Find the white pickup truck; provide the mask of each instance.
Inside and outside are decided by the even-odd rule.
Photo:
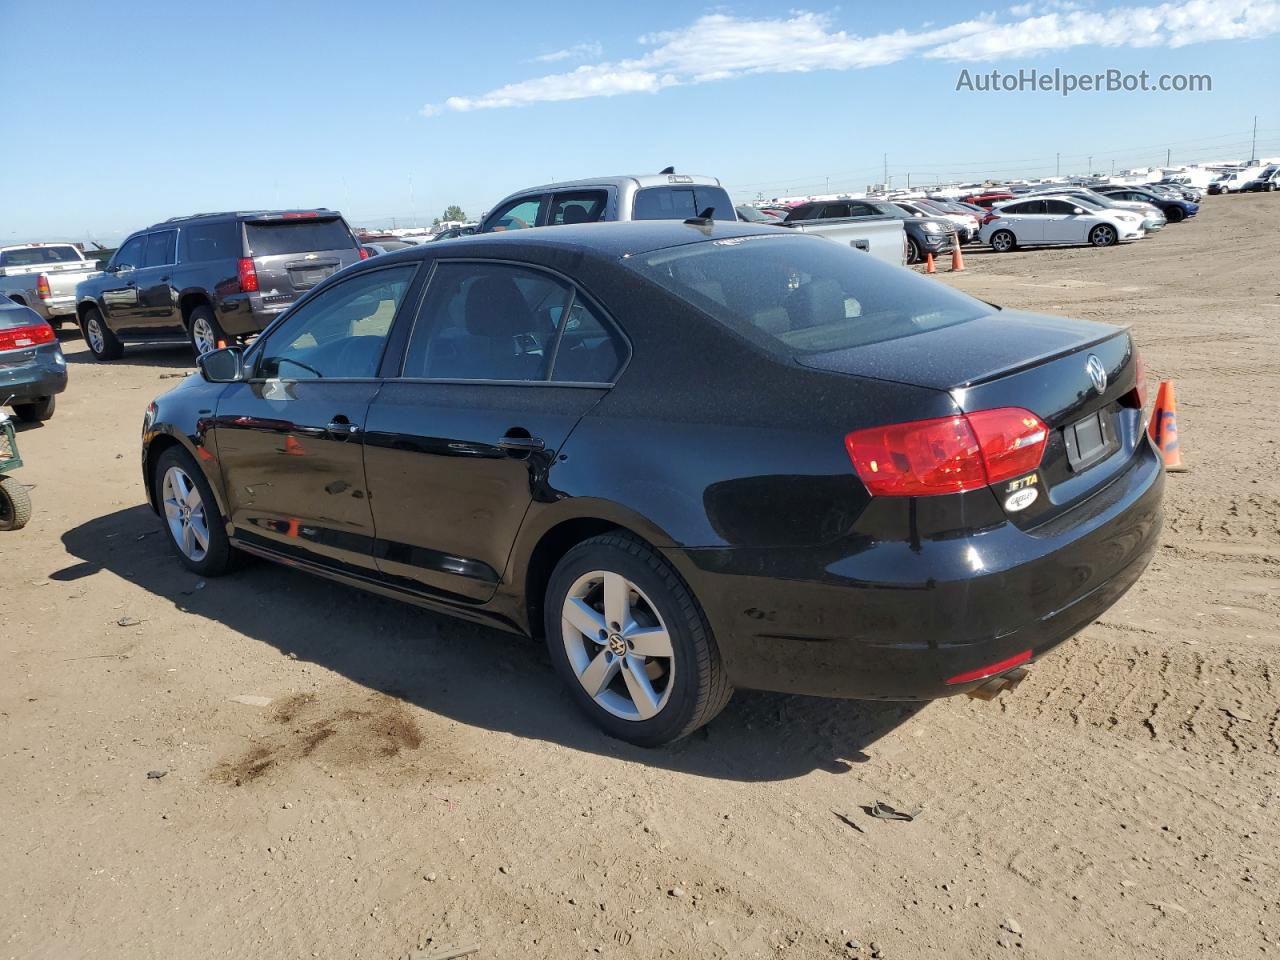
[[[815,234],[862,251],[891,264],[903,266],[908,262],[906,236],[903,220],[886,217],[882,218],[848,217],[838,219],[793,221],[783,225],[800,232]]]
[[[56,328],[63,321],[75,322],[76,314],[76,285],[99,271],[97,260],[87,260],[77,247],[68,243],[49,242],[0,246],[0,292],[13,301],[31,308]]]

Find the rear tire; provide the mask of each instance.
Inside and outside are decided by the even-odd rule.
[[[22,404],[14,404],[13,409],[15,414],[20,421],[30,423],[47,421],[52,417],[56,406],[56,397],[50,396],[38,401]]]
[[[907,237],[907,260],[908,264],[918,264],[923,258],[919,246],[913,238]]]
[[[1005,230],[998,230],[992,236],[990,242],[991,248],[998,253],[1005,253],[1013,251],[1017,248],[1017,243],[1015,235],[1011,231]]]
[[[0,531],[11,531],[20,529],[26,525],[32,514],[32,507],[29,493],[25,485],[21,484],[16,478],[8,476],[0,476]]]
[[[123,345],[106,324],[99,310],[95,307],[91,307],[86,312],[81,322],[81,329],[84,340],[97,361],[109,361],[119,359],[123,354]]]
[[[1186,215],[1184,211],[1180,208],[1174,207],[1169,210],[1166,215],[1166,220],[1170,223],[1178,223],[1185,219]]]
[[[217,348],[219,343],[225,344],[231,342],[218,322],[212,309],[207,306],[195,307],[189,317],[187,326],[190,342],[197,358]]]
[[[211,487],[194,459],[182,448],[175,446],[164,451],[156,461],[153,476],[153,485],[168,541],[185,567],[201,576],[216,577],[234,569],[241,555],[231,546],[226,530],[225,519],[221,513]]]
[[[609,735],[645,747],[659,746],[682,738],[710,721],[725,707],[733,692],[709,626],[700,605],[674,569],[651,547],[627,533],[612,533],[591,538],[570,549],[552,572],[545,597],[544,620],[549,651],[556,669],[582,710]],[[586,687],[598,678],[604,681],[591,692]]]

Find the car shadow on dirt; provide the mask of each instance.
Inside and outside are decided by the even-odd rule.
[[[143,504],[100,517],[65,532],[62,543],[78,562],[45,575],[60,581],[78,580],[108,571],[151,592],[189,615],[214,621],[300,660],[313,662],[364,686],[461,723],[705,777],[743,781],[774,781],[802,776],[817,769],[839,774],[871,760],[866,750],[926,705],[845,701],[742,691],[708,728],[671,747],[647,751],[603,736],[578,710],[556,676],[543,644],[384,598],[271,563],[254,561],[229,576],[204,582],[177,563],[156,516]]]

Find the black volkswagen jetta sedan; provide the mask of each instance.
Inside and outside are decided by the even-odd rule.
[[[1003,310],[824,239],[753,224],[692,221],[583,225],[485,235],[391,253],[346,269],[313,289],[251,344],[206,354],[200,372],[149,406],[141,451],[147,491],[185,565],[209,577],[251,554],[508,631],[545,636],[554,662],[582,708],[613,736],[652,746],[685,735],[716,716],[736,687],[866,699],[930,699],[966,691],[1039,657],[1098,617],[1136,581],[1150,558],[1161,524],[1162,466],[1143,428],[1144,375],[1130,334],[1114,326]]]

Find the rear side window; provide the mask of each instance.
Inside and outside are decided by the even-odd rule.
[[[965,322],[990,313],[991,308],[968,296],[819,237],[809,236],[782,237],[761,235],[688,244],[621,261],[691,305],[766,348],[789,356],[850,348],[905,337]]]
[[[232,221],[227,222],[195,225],[182,229],[181,237],[183,262],[203,262],[222,259],[237,258],[241,257],[241,240],[239,223]]]
[[[150,234],[147,239],[144,267],[149,267],[169,265],[175,262],[177,232],[172,230]]]
[[[0,267],[16,267],[80,261],[81,257],[76,249],[70,246],[43,246],[0,251]]]
[[[710,186],[683,186],[675,187],[662,186],[642,189],[636,193],[633,209],[633,220],[685,219],[698,216],[709,207],[711,218],[718,220],[736,220],[736,213],[727,193],[723,188]]]
[[[246,222],[246,237],[250,256],[257,257],[323,251],[352,249],[357,245],[344,222],[338,218],[318,219],[287,220],[267,222]]]
[[[607,201],[607,193],[603,191],[578,191],[580,192],[556,194],[553,199],[547,225],[573,224],[595,222],[602,219]]]
[[[850,216],[848,203],[835,203],[825,205],[819,215],[820,219],[841,218]]]
[[[525,382],[554,380],[560,382],[609,382],[615,376],[623,355],[623,345],[594,311],[569,284],[543,272],[507,264],[440,261],[437,265],[408,345],[403,375],[408,378]]]

